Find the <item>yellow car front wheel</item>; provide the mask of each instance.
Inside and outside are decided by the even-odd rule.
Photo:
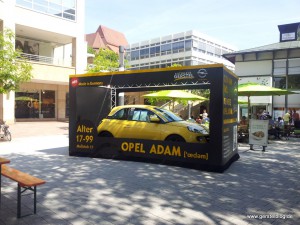
[[[102,137],[113,137],[113,136],[110,132],[104,131],[98,134],[100,135],[97,136]]]
[[[165,141],[180,142],[186,142],[184,138],[178,135],[172,135],[168,136],[165,140]]]

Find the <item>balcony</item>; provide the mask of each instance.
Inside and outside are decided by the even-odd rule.
[[[72,67],[72,62],[71,58],[68,60],[60,58],[49,57],[45,56],[30,54],[25,53],[21,53],[22,57],[23,57],[29,61],[34,62],[49,64],[58,66],[71,67]]]

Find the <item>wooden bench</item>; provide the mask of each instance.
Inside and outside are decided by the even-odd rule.
[[[23,193],[28,190],[33,192],[34,196],[34,214],[36,214],[36,198],[37,186],[47,183],[43,180],[13,168],[9,167],[6,165],[2,165],[2,167],[1,174],[6,177],[18,183],[18,187],[17,206],[17,217],[20,218],[21,216],[21,198]]]

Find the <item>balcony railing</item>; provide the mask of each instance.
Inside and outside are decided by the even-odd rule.
[[[31,54],[21,53],[22,57],[23,57],[29,61],[35,62],[39,62],[53,65],[64,66],[70,67],[72,66],[72,62],[71,59],[69,60],[64,59],[60,58],[56,58],[44,56],[36,55]]]

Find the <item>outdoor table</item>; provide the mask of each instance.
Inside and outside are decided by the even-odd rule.
[[[2,175],[1,170],[2,172],[2,164],[5,164],[10,163],[10,160],[9,160],[5,158],[1,158],[0,156],[0,206],[1,204],[1,190],[2,180],[1,179]]]

